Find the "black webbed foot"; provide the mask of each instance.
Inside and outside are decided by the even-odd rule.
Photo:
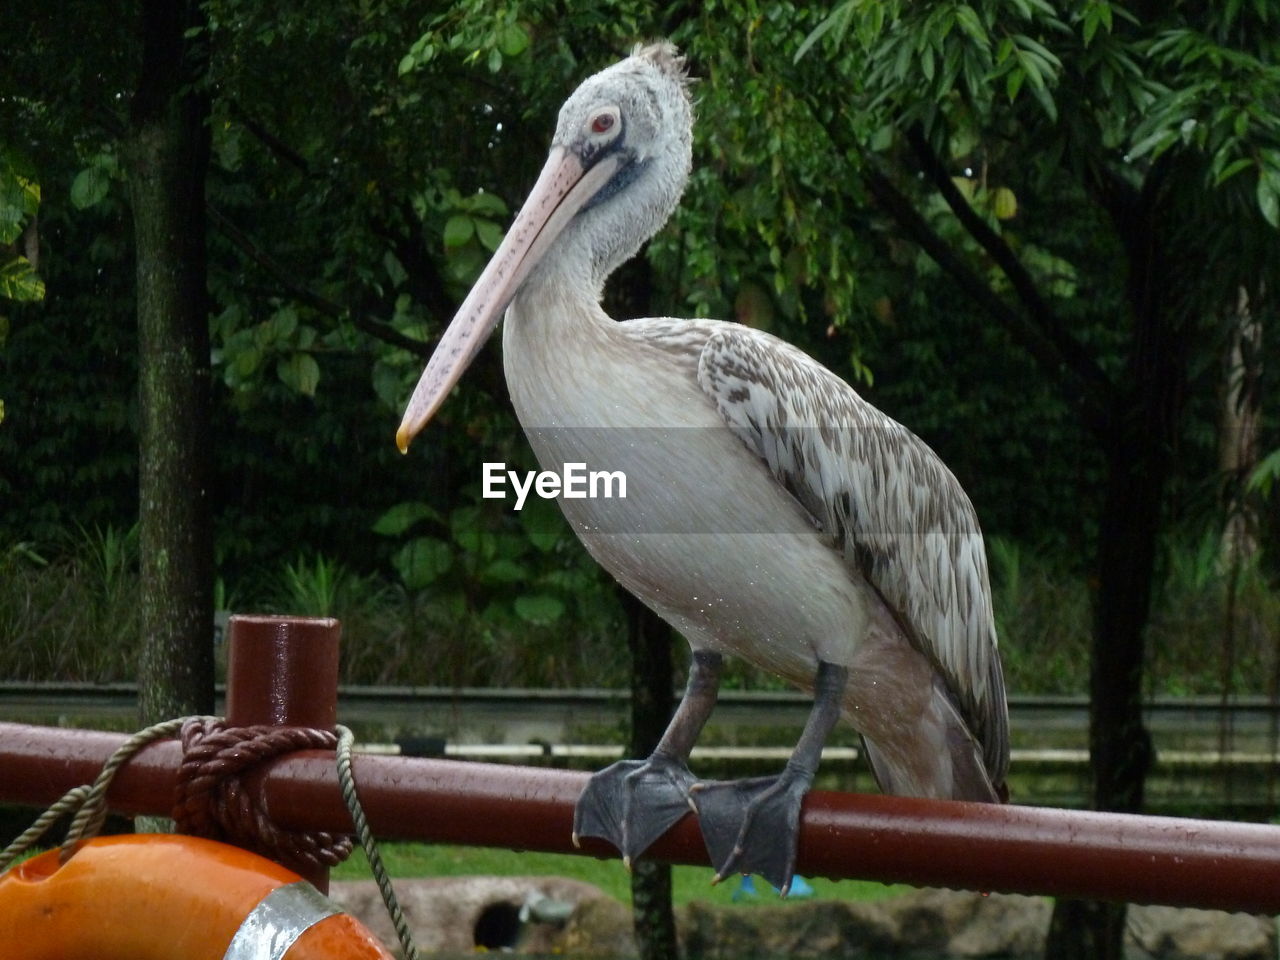
[[[579,798],[575,811],[573,834],[575,846],[581,836],[598,837],[609,841],[619,849],[627,866],[685,815],[696,811],[689,791],[697,781],[683,762],[656,754],[645,760],[622,760],[595,774]]]
[[[811,781],[809,777],[788,772],[779,776],[699,784],[694,791],[701,828],[711,861],[717,872],[715,882],[721,881],[732,873],[758,873],[786,895],[789,890],[795,869],[801,807]]]

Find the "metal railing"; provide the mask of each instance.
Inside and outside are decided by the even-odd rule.
[[[1200,907],[1280,914],[1280,828],[1271,825],[952,802],[815,791],[805,801],[796,869],[803,875]],[[587,840],[579,850],[570,842],[573,808],[589,774],[576,771],[431,758],[361,755],[354,762],[355,778],[371,825],[379,837],[616,857],[608,845]],[[338,626],[334,621],[234,618],[227,716],[228,723],[333,726],[336,702],[336,656],[317,649],[336,650]],[[121,734],[4,723],[0,724],[0,800],[37,806],[49,805],[71,787],[91,781],[103,762],[126,738]],[[340,797],[332,752],[303,750],[269,761],[248,780],[279,827],[350,833],[352,821]],[[117,775],[107,799],[112,809],[124,815],[164,814],[171,808],[182,749],[176,740],[148,746]],[[688,816],[653,846],[651,856],[671,863],[708,864],[695,820]]]

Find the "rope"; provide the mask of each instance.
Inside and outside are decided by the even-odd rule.
[[[100,830],[107,816],[106,796],[116,772],[142,748],[157,740],[172,738],[186,720],[199,718],[179,718],[150,726],[132,735],[109,757],[93,783],[73,788],[36,819],[33,824],[0,853],[0,872],[4,871],[21,855],[37,843],[62,815],[72,813],[73,819],[61,847],[60,862],[65,863],[82,840],[95,836]]]
[[[319,729],[262,725],[230,727],[217,718],[194,718],[181,725],[183,759],[178,774],[173,815],[179,831],[253,849],[303,873],[338,864],[348,857],[352,848],[351,838],[324,831],[296,831],[283,829],[271,820],[259,791],[247,789],[243,781],[250,771],[271,759],[298,750],[334,750],[337,744],[336,733]]]
[[[357,794],[352,765],[352,749],[355,736],[349,728],[338,724],[338,737],[336,749],[337,767],[340,789],[385,905],[392,922],[406,960],[418,960],[419,954],[410,930],[392,886],[391,880]]]

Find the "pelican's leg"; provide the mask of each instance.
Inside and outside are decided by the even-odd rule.
[[[720,654],[709,651],[694,651],[686,691],[662,739],[647,760],[622,760],[593,775],[577,802],[574,819],[573,839],[576,846],[579,836],[599,837],[610,841],[620,850],[627,865],[688,812],[697,812],[689,793],[696,780],[687,765],[689,755],[716,702],[723,659]]]
[[[761,874],[786,896],[794,873],[801,806],[815,776],[824,743],[839,718],[849,668],[820,661],[815,682],[814,703],[802,735],[785,768],[779,776],[718,783],[699,783],[695,789],[701,828],[713,866],[717,868],[716,883],[733,872]]]

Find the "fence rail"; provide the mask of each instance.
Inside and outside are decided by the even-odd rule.
[[[937,801],[816,790],[807,797],[802,818],[797,867],[805,875],[1200,907],[1280,914],[1280,827],[1258,824]],[[354,759],[355,778],[372,828],[382,837],[616,857],[607,845],[589,841],[576,851],[570,840],[574,804],[588,777],[588,772],[434,758],[364,755]],[[336,710],[336,622],[323,622],[332,639],[322,657],[275,621],[236,632],[233,619],[231,680],[226,720],[234,725],[275,724],[332,727]],[[0,722],[0,801],[45,806],[73,787],[92,780],[107,757],[126,739],[123,734]],[[267,762],[244,782],[263,799],[275,823],[289,829],[349,832],[353,824],[340,796],[333,753],[301,750]],[[166,813],[172,805],[182,746],[174,740],[149,745],[118,773],[107,798],[112,810],[128,815]],[[698,865],[708,862],[693,816],[680,822],[651,848],[654,859]],[[313,674],[318,661],[333,675],[327,682]]]

